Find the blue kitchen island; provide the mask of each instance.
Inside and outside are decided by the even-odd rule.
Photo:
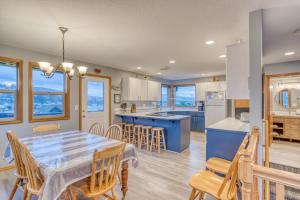
[[[164,128],[166,144],[167,150],[178,152],[182,152],[184,150],[189,147],[190,141],[190,130],[191,132],[190,123],[191,117],[186,115],[179,115],[167,113],[162,114],[150,113],[126,113],[124,114],[117,114],[115,115],[121,118],[122,122],[142,125],[155,127],[159,127]]]
[[[212,157],[217,157],[232,161],[236,153],[244,138],[249,132],[249,124],[241,121],[234,118],[227,118],[210,126],[206,130],[207,135],[206,152],[206,160]]]

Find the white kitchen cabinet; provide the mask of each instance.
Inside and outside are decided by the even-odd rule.
[[[161,83],[156,81],[151,81],[130,77],[126,78],[122,78],[122,100],[129,101],[161,101]]]
[[[156,81],[148,81],[148,100],[151,101],[161,101],[161,83]]]
[[[226,91],[226,82],[222,81],[217,81],[215,82],[204,82],[196,83],[196,97],[197,101],[205,101],[205,95],[206,91]]]
[[[249,99],[248,76],[249,78],[249,43],[247,42],[248,43],[243,43],[232,45],[227,47],[227,57],[226,72],[227,92],[227,98],[230,99]]]
[[[123,78],[122,81],[122,98],[123,100],[132,101],[138,101],[147,100],[148,90],[148,85],[147,80],[144,80],[136,78],[129,77],[127,78]]]

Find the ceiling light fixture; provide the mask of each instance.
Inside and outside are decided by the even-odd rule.
[[[290,56],[295,54],[295,52],[287,52],[283,54],[286,56]]]
[[[216,42],[212,40],[208,40],[210,41],[206,41],[205,44],[208,45],[212,45]]]
[[[157,72],[158,76],[159,75],[163,74],[161,72]]]
[[[171,64],[173,64],[177,61],[173,60],[170,60],[169,63]]]
[[[141,70],[143,68],[141,67],[137,67],[138,70]]]
[[[224,54],[222,55],[218,56],[221,58],[226,58],[226,55]]]
[[[43,62],[38,62],[40,70],[44,73],[41,74],[47,78],[52,78],[54,75],[56,71],[63,70],[63,71],[71,81],[75,73],[75,71],[73,68],[74,64],[69,62],[65,62],[65,40],[64,36],[65,34],[68,30],[68,28],[64,27],[59,27],[59,29],[61,32],[63,37],[62,38],[62,63],[52,65],[51,63],[42,61]],[[83,77],[86,75],[87,71],[87,67],[85,66],[78,66],[77,68],[79,76],[82,77]]]

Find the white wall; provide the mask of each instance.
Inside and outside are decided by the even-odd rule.
[[[300,60],[295,60],[297,61],[284,62],[280,63],[268,64],[264,65],[264,73],[267,75],[280,74],[284,74],[291,73],[300,72]]]
[[[16,48],[3,45],[0,45],[0,56],[14,58],[18,58],[23,60],[23,70],[24,68],[23,77],[23,123],[19,124],[4,125],[0,125],[0,158],[3,158],[2,157],[5,146],[7,142],[6,135],[6,131],[9,130],[15,131],[18,137],[23,137],[28,136],[32,134],[32,127],[41,124],[49,123],[50,122],[36,123],[29,123],[28,119],[28,65],[29,61],[39,61],[44,60],[48,61],[52,63],[61,63],[61,58],[56,56],[48,55],[35,52],[27,50],[21,49]],[[70,115],[70,120],[65,120],[58,122],[61,124],[62,130],[74,130],[79,128],[79,115],[78,111],[75,111],[75,105],[78,105],[79,100],[78,91],[79,85],[77,77],[75,77],[71,82]],[[112,80],[112,85],[120,85],[122,77],[141,77],[143,76],[134,73],[118,70],[106,67],[99,67],[95,64],[91,64],[78,61],[71,61],[76,65],[85,65],[89,67],[89,72],[94,72],[94,67],[101,68],[102,72],[101,75],[111,76]],[[112,91],[112,115],[116,107],[117,108],[121,104],[113,104],[113,97],[114,91]],[[7,164],[7,163],[1,159],[0,160],[0,166]],[[160,81],[165,82],[164,79]]]
[[[180,84],[194,84],[200,82],[211,82],[213,81],[213,77],[199,77],[201,78],[188,79],[176,80],[170,81],[169,80],[170,84],[175,84],[173,85]],[[226,80],[226,76],[224,75],[219,75],[221,76],[216,76],[216,78],[220,81],[224,81]]]

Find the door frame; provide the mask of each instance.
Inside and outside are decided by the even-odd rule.
[[[82,95],[81,90],[82,92],[82,81],[84,78],[89,76],[92,77],[107,79],[108,79],[109,85],[108,89],[109,91],[109,127],[111,124],[112,120],[112,116],[111,95],[111,77],[109,76],[100,75],[96,74],[88,73],[84,76],[86,77],[79,77],[79,110],[79,130],[82,130]]]

